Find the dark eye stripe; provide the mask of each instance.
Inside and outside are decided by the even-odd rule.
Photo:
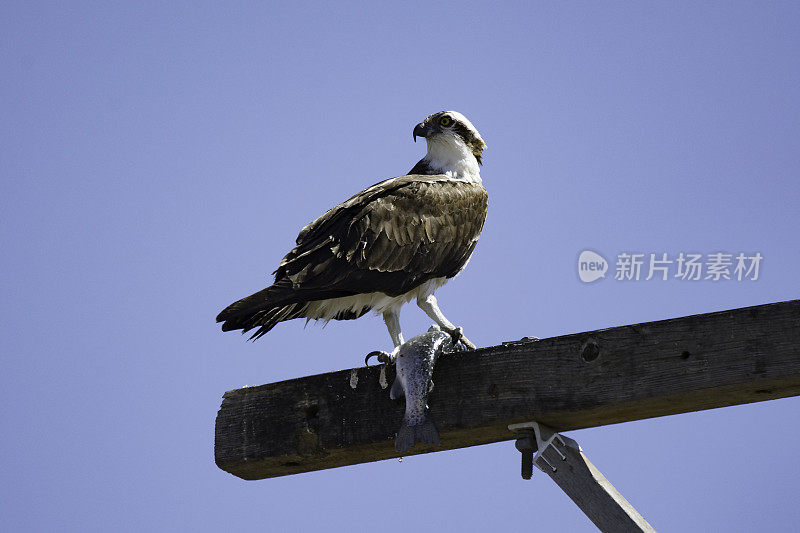
[[[462,137],[467,142],[471,141],[473,136],[471,132],[467,127],[460,123],[456,122],[453,126],[453,131]]]

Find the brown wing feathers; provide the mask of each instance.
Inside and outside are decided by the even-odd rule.
[[[350,198],[304,228],[298,237],[296,247],[287,254],[276,271],[273,285],[231,305],[219,314],[216,321],[223,322],[223,331],[260,327],[253,338],[258,338],[281,321],[302,317],[305,303],[311,301],[372,292],[382,292],[392,296],[403,294],[431,278],[455,276],[464,265],[471,254],[484,222],[488,197],[481,185],[447,180],[444,176],[409,175],[381,182]],[[356,318],[369,310],[358,313],[346,313],[334,319]]]

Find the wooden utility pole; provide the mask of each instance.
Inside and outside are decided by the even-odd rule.
[[[515,439],[509,425],[535,420],[560,432],[668,415],[800,395],[800,300],[791,301],[574,334],[533,341],[523,341],[442,356],[437,363],[429,404],[441,436],[442,447],[415,445],[403,455],[426,453]],[[392,401],[380,381],[381,365],[339,371],[226,392],[216,422],[215,457],[218,467],[248,481],[398,457],[393,440],[402,417],[403,401]],[[385,382],[392,383],[394,369],[388,368]]]

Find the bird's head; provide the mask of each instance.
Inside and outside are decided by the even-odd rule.
[[[471,155],[477,163],[481,164],[482,151],[487,147],[479,133],[470,121],[461,113],[454,111],[442,111],[431,115],[415,126],[413,133],[414,141],[418,137],[426,138],[428,149],[427,160],[433,163],[438,163],[443,169],[449,164],[451,165],[457,161]]]

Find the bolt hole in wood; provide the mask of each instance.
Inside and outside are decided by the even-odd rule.
[[[592,339],[590,339],[583,344],[580,355],[583,360],[587,362],[591,362],[595,360],[599,357],[600,352],[599,347],[596,341]]]
[[[689,351],[683,350],[680,356],[682,360],[688,360],[691,355],[691,353]]]

